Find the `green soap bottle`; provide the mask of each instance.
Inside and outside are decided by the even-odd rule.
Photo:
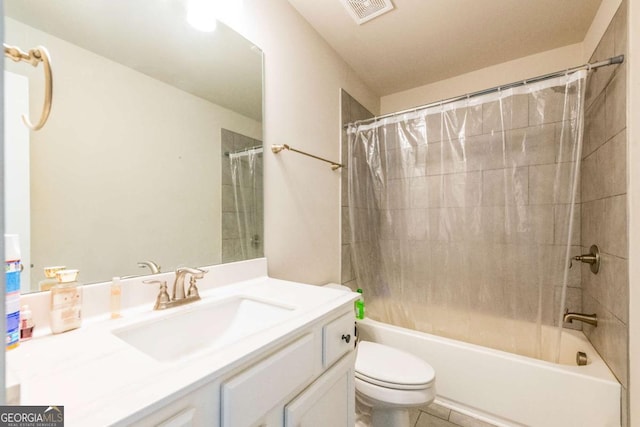
[[[355,304],[355,314],[357,319],[364,319],[365,315],[365,304],[363,296],[363,290],[359,288],[358,288],[356,292],[360,293],[360,297],[359,299],[355,301],[354,306]]]

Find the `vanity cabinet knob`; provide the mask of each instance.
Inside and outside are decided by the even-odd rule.
[[[349,343],[351,339],[351,335],[349,334],[345,335],[343,334],[341,338],[343,340],[348,344]]]

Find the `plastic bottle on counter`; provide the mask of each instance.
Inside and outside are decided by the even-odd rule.
[[[120,277],[113,277],[110,289],[110,303],[111,319],[116,319],[121,317],[120,310],[121,312],[121,296],[122,292],[121,281]]]
[[[5,300],[6,304],[6,350],[15,348],[19,345],[20,335],[20,274],[22,270],[19,237],[17,234],[5,234],[5,268],[6,274],[5,278],[6,290]]]
[[[20,337],[23,342],[32,338],[35,325],[34,324],[32,313],[28,305],[24,305],[20,311]]]
[[[365,315],[365,304],[363,294],[363,290],[359,288],[358,288],[356,292],[360,293],[360,298],[354,302],[355,306],[356,318],[359,319],[364,319]]]
[[[68,270],[61,270],[56,273],[56,277],[58,283],[51,288],[51,329],[53,333],[60,333],[80,327],[82,322],[81,307],[82,309],[82,288],[78,286],[77,279],[79,270],[73,269]]]
[[[44,268],[45,279],[39,282],[39,291],[49,291],[52,287],[58,283],[56,278],[56,274],[58,271],[65,270],[67,266],[53,266],[49,267]]]

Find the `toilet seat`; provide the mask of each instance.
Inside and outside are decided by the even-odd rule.
[[[355,374],[356,378],[373,385],[398,390],[422,390],[431,386],[435,380],[435,372],[431,366],[423,360],[413,355],[391,347],[367,341],[360,341],[358,345],[358,354],[356,359]]]
[[[405,390],[409,391],[412,390],[420,390],[430,387],[431,383],[407,385],[408,384],[399,384],[382,381],[377,379],[368,377],[365,375],[356,372],[355,377],[360,380],[364,381],[370,384],[386,388],[398,390]]]

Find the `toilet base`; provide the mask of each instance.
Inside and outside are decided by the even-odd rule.
[[[371,427],[387,427],[391,426],[398,427],[410,427],[410,421],[409,410],[406,408],[376,408],[372,408],[371,421]]]
[[[356,401],[356,427],[410,427],[410,421],[409,408],[393,407],[383,406],[385,407],[370,406],[357,396]]]

